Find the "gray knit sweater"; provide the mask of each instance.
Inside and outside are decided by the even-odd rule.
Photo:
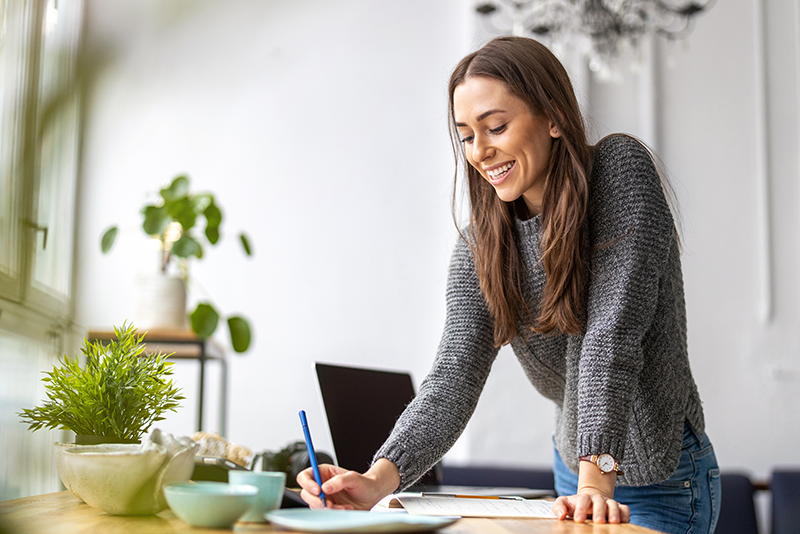
[[[557,406],[555,440],[561,458],[576,473],[580,456],[608,452],[620,462],[624,475],[617,477],[617,484],[639,486],[663,481],[671,476],[678,464],[685,420],[698,434],[704,431],[703,411],[687,356],[685,305],[679,251],[673,221],[657,172],[646,149],[628,136],[611,136],[598,143],[593,158],[588,226],[592,246],[590,278],[587,297],[587,322],[585,335],[543,335],[522,330],[510,344],[531,383]],[[473,259],[466,243],[459,239],[451,261],[447,291],[447,312],[444,332],[433,367],[375,458],[385,457],[399,466],[402,489],[415,482],[452,447],[471,417],[498,351],[493,345],[493,322],[479,287]],[[516,223],[526,274],[525,296],[534,315],[538,315],[545,278],[540,259],[541,220],[537,217]]]

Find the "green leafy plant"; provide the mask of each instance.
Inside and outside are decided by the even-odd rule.
[[[144,206],[141,211],[143,217],[142,228],[147,235],[159,240],[161,253],[161,271],[166,273],[171,263],[175,261],[185,281],[189,281],[188,262],[191,258],[201,259],[204,255],[204,242],[212,246],[218,244],[223,215],[212,194],[207,192],[193,194],[190,190],[190,182],[188,176],[182,175],[173,179],[169,186],[161,189],[155,202]],[[221,315],[210,301],[201,301],[190,314],[191,329],[200,337],[210,337],[216,331]],[[251,328],[249,322],[239,314],[227,317],[228,328],[232,345],[236,352],[245,352],[251,344]],[[106,229],[101,238],[101,249],[103,253],[109,252],[113,246],[119,231],[116,225]],[[240,232],[238,239],[246,256],[252,256],[252,249],[248,237]],[[201,235],[197,231],[197,226],[205,220],[205,224]]]
[[[41,380],[46,383],[47,399],[44,404],[18,413],[23,423],[29,424],[29,430],[35,431],[42,428],[70,430],[80,435],[99,436],[125,440],[139,440],[154,422],[164,419],[163,414],[168,411],[175,412],[184,398],[168,377],[172,375],[171,364],[161,352],[151,355],[145,355],[144,335],[137,335],[134,325],[114,329],[117,338],[106,345],[99,341],[93,342],[85,341],[81,351],[86,358],[85,366],[81,367],[78,354],[73,359],[66,356]]]

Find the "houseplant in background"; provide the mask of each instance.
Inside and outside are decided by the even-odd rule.
[[[186,311],[186,285],[189,281],[189,261],[193,258],[198,260],[204,257],[204,243],[213,247],[219,241],[223,215],[213,195],[209,192],[191,193],[189,177],[182,175],[173,179],[169,186],[162,188],[154,202],[146,204],[142,209],[142,228],[147,235],[158,241],[161,254],[159,273],[141,278],[134,317],[140,326],[152,328],[159,327],[185,328]],[[191,329],[200,337],[211,337],[218,326],[220,314],[210,301],[200,301],[190,315]],[[251,328],[249,322],[240,315],[226,317],[233,349],[240,353],[248,350],[251,340]],[[101,240],[102,253],[110,252],[119,231],[117,226],[112,226],[103,233]],[[238,236],[245,255],[251,257],[252,251],[248,238],[243,232]],[[196,230],[204,220],[205,226],[201,233]]]

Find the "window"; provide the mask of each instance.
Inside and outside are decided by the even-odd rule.
[[[44,394],[41,372],[50,369],[60,354],[73,351],[75,340],[70,338],[71,283],[73,259],[73,231],[79,123],[76,58],[82,8],[81,0],[35,0],[23,2],[0,0],[0,451],[0,501],[58,489],[52,442],[58,440],[60,433],[43,431],[31,433],[16,415],[23,408],[40,404]]]
[[[0,328],[0,375],[2,379],[2,389],[0,393],[0,451],[4,451],[0,459],[0,501],[26,496],[57,491],[61,490],[56,472],[54,442],[63,441],[62,432],[42,430],[32,433],[19,420],[17,414],[24,407],[30,408],[38,404],[45,394],[41,371],[51,369],[56,360],[54,343],[58,338],[45,332],[33,332],[35,323],[29,323],[26,328],[17,320],[14,329]],[[20,335],[21,326],[27,330],[34,336]]]

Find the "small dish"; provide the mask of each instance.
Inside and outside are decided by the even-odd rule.
[[[461,517],[448,517],[409,515],[405,513],[390,513],[344,510],[295,508],[274,511],[266,514],[266,518],[274,525],[284,528],[304,532],[341,533],[347,532],[360,533],[395,533],[428,532],[449,526]]]
[[[258,493],[258,488],[251,485],[240,485],[217,482],[201,481],[203,482],[188,482],[165,485],[164,490],[166,500],[170,507],[177,517],[192,526],[205,527],[229,528],[252,507],[256,500]]]

